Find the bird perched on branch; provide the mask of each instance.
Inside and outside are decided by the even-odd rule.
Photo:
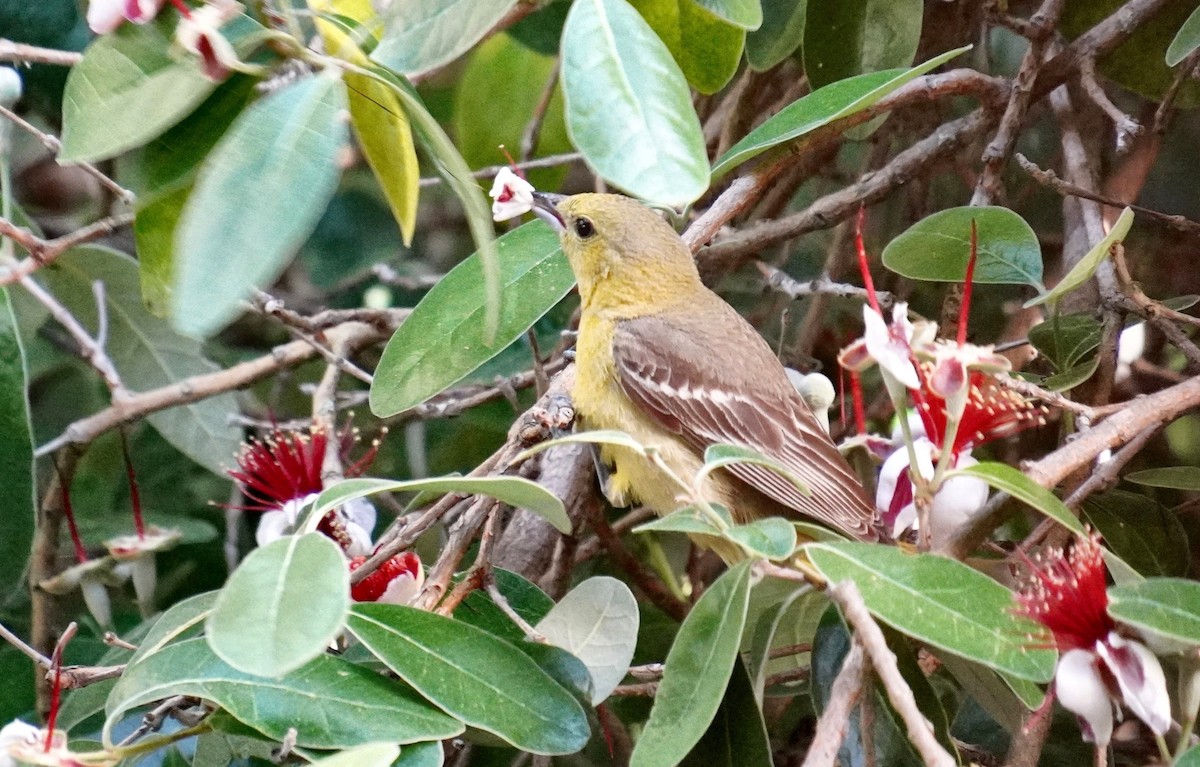
[[[703,493],[707,500],[725,505],[739,524],[764,517],[805,515],[860,540],[877,540],[874,509],[859,481],[788,378],[784,368],[755,329],[701,281],[688,247],[659,215],[630,198],[605,194],[555,195],[534,192],[533,210],[560,233],[563,247],[578,281],[582,310],[576,352],[575,406],[586,428],[622,430],[644,445],[653,447],[676,475],[690,480],[702,466],[705,447],[719,442],[748,447],[781,463],[811,491],[807,495],[781,475],[761,465],[738,463],[709,475]],[[600,456],[614,467],[607,492],[617,506],[639,501],[662,515],[678,509],[680,488],[658,466],[631,448],[603,445]]]

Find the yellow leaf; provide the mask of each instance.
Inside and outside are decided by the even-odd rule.
[[[347,71],[342,75],[348,89],[351,120],[366,160],[378,180],[401,231],[404,243],[410,244],[414,233],[419,192],[419,168],[410,124],[397,97],[390,87],[366,75]],[[316,23],[329,54],[358,66],[370,66],[369,59],[341,26],[318,17]],[[308,0],[309,7],[315,13],[336,14],[352,19],[370,31],[380,24],[369,0]]]

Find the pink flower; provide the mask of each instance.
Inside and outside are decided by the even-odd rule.
[[[113,31],[122,23],[127,20],[137,24],[143,24],[153,20],[167,0],[89,0],[87,15],[87,23],[95,34],[107,34]]]
[[[227,473],[239,484],[248,502],[242,509],[263,513],[255,534],[258,545],[263,546],[295,531],[300,513],[323,490],[322,469],[329,437],[324,429],[301,432],[276,429],[262,441],[251,441],[243,445],[238,457],[238,468]],[[366,555],[372,552],[371,534],[376,522],[376,510],[366,499],[355,499],[326,514],[316,528],[338,543],[349,556]],[[360,476],[373,458],[378,445],[373,445],[366,455],[345,468],[344,474],[349,477]],[[354,433],[346,428],[339,437],[339,453],[345,460],[355,440]]]
[[[220,32],[221,26],[241,13],[239,5],[229,0],[215,0],[194,11],[184,14],[176,30],[175,37],[177,43],[186,51],[201,58],[205,77],[218,83],[227,78],[240,61],[232,45]]]
[[[531,211],[533,207],[533,197],[534,187],[526,180],[505,166],[496,176],[489,195],[494,200],[492,208],[493,219],[498,222],[505,221]]]
[[[1049,628],[1060,655],[1053,688],[1061,704],[1078,717],[1085,740],[1104,748],[1111,738],[1114,714],[1124,704],[1155,733],[1162,736],[1171,725],[1170,706],[1163,669],[1154,654],[1140,642],[1121,636],[1108,612],[1106,571],[1098,538],[1094,535],[1077,539],[1069,554],[1055,548],[1029,563],[1032,571],[1017,596],[1018,612]]]
[[[378,568],[361,581],[351,587],[351,595],[354,600],[360,602],[377,602],[403,605],[407,604],[420,593],[424,582],[424,571],[419,556],[412,552],[403,552],[382,563]],[[366,560],[367,556],[357,556],[348,563],[352,572],[358,569]]]

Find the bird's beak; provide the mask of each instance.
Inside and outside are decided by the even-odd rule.
[[[568,198],[564,195],[534,191],[533,196],[533,211],[536,216],[545,221],[557,232],[565,231],[565,221],[563,215],[559,212],[557,205]]]

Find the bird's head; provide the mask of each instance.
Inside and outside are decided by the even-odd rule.
[[[571,196],[534,193],[534,212],[560,234],[564,251],[578,280],[584,302],[600,301],[618,310],[623,303],[638,304],[673,293],[683,296],[700,281],[690,252],[674,230],[655,212],[631,198],[613,194],[582,194]]]

